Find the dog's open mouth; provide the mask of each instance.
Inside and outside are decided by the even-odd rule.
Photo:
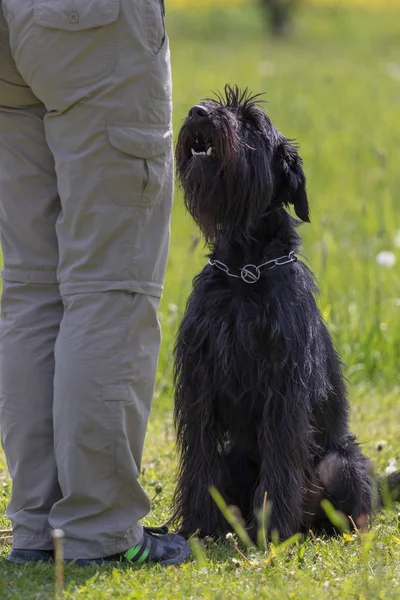
[[[191,153],[193,157],[198,156],[206,156],[211,157],[213,153],[213,149],[212,144],[210,139],[204,137],[201,133],[195,132],[192,137],[192,139],[190,143],[190,147]]]
[[[205,152],[204,150],[197,151],[193,148],[191,148],[191,152],[193,156],[211,156],[212,154],[212,148],[210,145]]]

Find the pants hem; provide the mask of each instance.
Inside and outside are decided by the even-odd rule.
[[[52,550],[53,548],[50,531],[48,534],[26,535],[13,535],[13,539],[12,544],[13,549],[46,550]]]
[[[131,529],[127,535],[114,540],[112,543],[101,543],[97,544],[94,540],[88,543],[87,539],[81,542],[66,539],[64,550],[64,555],[65,559],[69,560],[84,559],[88,560],[102,558],[116,554],[123,553],[140,542],[143,535],[143,526],[138,522],[135,527]]]

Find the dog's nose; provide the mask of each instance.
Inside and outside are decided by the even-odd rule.
[[[189,110],[188,117],[192,122],[198,122],[207,117],[208,117],[209,113],[208,109],[205,106],[201,105],[195,105]]]

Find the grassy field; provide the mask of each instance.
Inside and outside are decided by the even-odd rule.
[[[305,163],[313,223],[302,228],[305,258],[317,276],[321,291],[319,304],[345,362],[352,405],[352,426],[379,473],[384,471],[390,459],[400,458],[400,231],[400,47],[399,25],[400,12],[323,9],[304,10],[299,14],[292,39],[273,43],[266,35],[255,7],[237,7],[226,13],[221,10],[180,13],[174,8],[169,17],[174,79],[174,106],[175,132],[191,104],[229,81],[267,93],[268,111],[281,132],[298,140]],[[185,598],[224,599],[379,599],[400,598],[400,507],[378,514],[368,534],[360,537],[347,534],[335,540],[308,539],[288,548],[270,548],[268,554],[254,553],[242,558],[229,541],[208,543],[198,559],[179,568],[103,569],[81,569],[70,566],[66,569],[66,598],[91,600],[104,599],[155,599]],[[197,230],[182,208],[182,199],[177,191],[173,216],[172,243],[160,316],[163,328],[163,339],[154,404],[146,442],[141,482],[152,498],[159,482],[163,490],[155,499],[147,523],[158,524],[166,519],[174,481],[175,454],[172,422],[171,347],[193,276],[204,263],[204,246],[196,242]],[[5,563],[6,547],[0,548],[0,600],[43,599],[53,598],[53,572],[51,566],[17,567]],[[9,526],[4,516],[9,484],[0,453],[0,529]],[[382,250],[388,252],[393,266],[379,264]],[[387,442],[379,452],[375,445],[379,439]]]

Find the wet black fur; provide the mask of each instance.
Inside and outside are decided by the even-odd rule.
[[[264,271],[256,284],[248,284],[208,265],[194,278],[194,285],[177,338],[175,350],[175,419],[180,460],[178,483],[174,498],[174,517],[184,534],[217,535],[230,529],[209,494],[209,486],[215,486],[228,503],[239,507],[251,534],[255,534],[258,516],[266,491],[272,504],[270,530],[277,529],[282,539],[309,528],[333,531],[319,504],[323,498],[329,499],[335,507],[356,520],[371,512],[372,488],[370,465],[349,429],[349,409],[340,361],[315,301],[317,290],[311,271],[300,261]],[[183,123],[176,149],[177,171],[184,193],[186,206],[201,229],[210,248],[210,258],[223,261],[235,275],[247,263],[259,264],[300,250],[300,239],[296,230],[300,222],[286,211],[291,204],[301,221],[309,221],[309,209],[302,163],[295,145],[276,130],[257,98],[226,86],[224,95],[201,102],[210,114],[198,123],[189,118]],[[191,149],[204,150],[213,146],[213,156],[192,156]]]

